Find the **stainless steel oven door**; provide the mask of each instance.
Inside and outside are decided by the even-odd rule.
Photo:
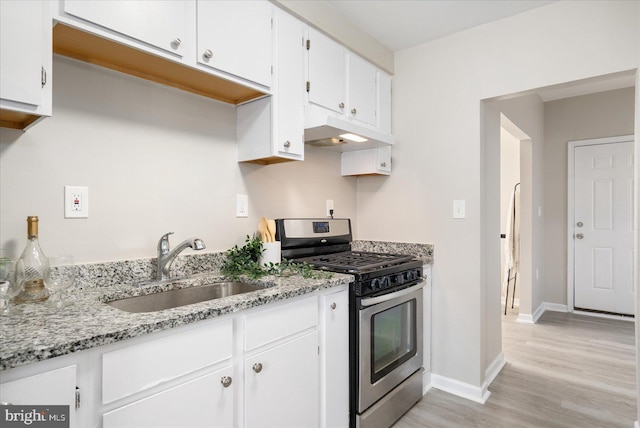
[[[358,385],[358,412],[364,411],[423,366],[423,281],[409,288],[376,297],[358,299],[359,342],[358,357],[359,364]]]

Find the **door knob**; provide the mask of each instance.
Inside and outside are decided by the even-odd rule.
[[[576,226],[579,227],[583,227],[584,223],[583,225],[583,222],[580,221],[576,223]]]
[[[584,234],[580,233],[579,233],[575,235],[577,239],[582,239],[584,238]]]

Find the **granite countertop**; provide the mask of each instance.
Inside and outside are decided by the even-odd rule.
[[[43,304],[19,304],[20,314],[0,317],[0,371],[136,337],[259,306],[273,302],[285,300],[323,289],[349,284],[354,278],[350,275],[333,273],[330,278],[318,279],[309,279],[298,276],[269,276],[249,282],[263,286],[264,289],[243,294],[150,313],[128,313],[103,303],[111,300],[173,289],[207,284],[224,280],[219,271],[225,253],[198,253],[178,257],[171,268],[174,276],[187,276],[189,280],[177,280],[168,284],[139,287],[132,285],[133,281],[154,277],[156,270],[155,259],[141,259],[76,265],[76,282],[69,292],[71,304],[62,310],[51,309]],[[434,247],[430,244],[422,244],[360,240],[352,242],[352,250],[360,251],[410,254],[428,264],[434,263]]]
[[[332,274],[331,278],[317,279],[307,279],[297,275],[285,277],[269,276],[249,282],[265,287],[261,290],[156,312],[142,313],[129,313],[103,303],[111,300],[173,289],[207,284],[224,280],[221,275],[214,272],[195,274],[187,280],[182,280],[162,285],[150,285],[142,288],[134,286],[130,283],[98,287],[76,287],[69,292],[71,304],[60,310],[49,308],[41,303],[19,305],[20,314],[3,316],[0,328],[0,371],[143,335],[271,303],[288,299],[323,289],[349,284],[353,279],[352,275]]]

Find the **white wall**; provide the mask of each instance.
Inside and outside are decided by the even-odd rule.
[[[490,337],[500,334],[495,322],[489,331],[483,331],[487,317],[492,316],[487,290],[484,266],[499,265],[499,249],[488,259],[484,252],[482,183],[484,171],[497,168],[497,164],[483,163],[481,100],[575,80],[638,68],[638,2],[569,1],[556,3],[396,53],[393,100],[393,128],[399,141],[393,151],[394,173],[390,178],[359,179],[358,184],[358,238],[427,242],[435,244],[433,300],[433,373],[475,387],[482,386],[487,365],[491,363],[495,351],[488,342]],[[466,199],[467,218],[462,220],[451,219],[453,199]]]
[[[14,257],[18,257],[25,243],[27,215],[40,216],[40,240],[45,254],[72,253],[78,262],[86,262],[155,257],[157,241],[164,232],[174,231],[171,241],[175,244],[193,235],[202,238],[211,252],[224,251],[256,231],[259,217],[325,216],[325,199],[334,199],[337,216],[356,218],[356,179],[340,177],[340,154],[307,147],[305,161],[264,166],[236,163],[235,108],[219,102],[62,57],[55,57],[53,75],[53,115],[25,132],[0,128],[0,248],[7,248]],[[64,185],[89,186],[89,219],[63,219],[63,189]],[[240,193],[249,195],[249,218],[235,218],[235,196]]]
[[[544,237],[544,301],[567,305],[567,185],[568,141],[634,134],[635,88],[628,88],[548,102],[544,106],[545,137],[544,156],[545,171],[544,178],[544,198],[545,214]]]

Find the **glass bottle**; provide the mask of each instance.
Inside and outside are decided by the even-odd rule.
[[[16,303],[30,303],[43,301],[49,298],[49,293],[44,284],[44,279],[49,269],[49,265],[48,260],[40,248],[38,241],[38,216],[29,216],[27,219],[27,232],[28,238],[26,246],[16,265],[17,278],[21,291],[15,298]]]

